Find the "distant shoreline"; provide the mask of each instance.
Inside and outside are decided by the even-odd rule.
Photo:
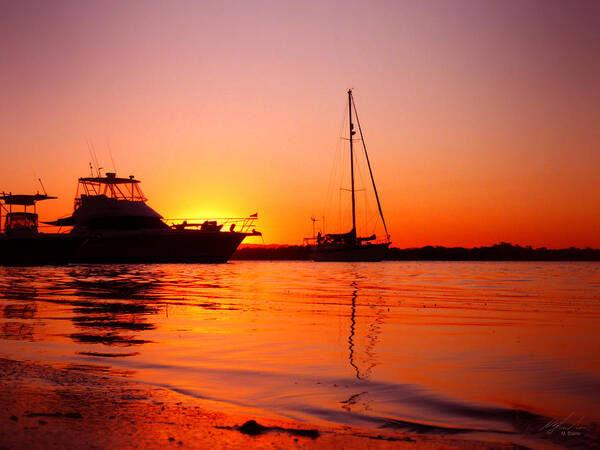
[[[564,249],[555,249],[524,247],[507,243],[501,243],[493,246],[468,248],[458,247],[427,246],[419,248],[412,248],[402,249],[393,247],[389,249],[385,260],[390,261],[600,261],[600,249],[593,249],[589,248],[581,249],[572,247]],[[242,245],[234,254],[230,260],[312,260],[308,247],[295,245]]]

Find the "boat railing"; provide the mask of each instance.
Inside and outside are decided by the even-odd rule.
[[[313,246],[318,244],[317,238],[315,237],[307,237],[303,238],[303,245],[306,246]]]
[[[372,244],[380,244],[391,243],[390,239],[388,238],[379,238],[373,241],[368,241]]]
[[[374,240],[364,241],[362,245],[375,245],[388,243],[391,241],[387,238],[383,237],[375,239]],[[315,246],[319,244],[319,238],[317,237],[307,237],[303,238],[303,245],[306,246]],[[321,238],[321,242],[323,242],[326,240],[323,238]]]
[[[71,226],[60,226],[40,223],[38,226],[39,232],[43,233],[64,234],[69,234],[71,230]]]
[[[177,218],[163,219],[171,228],[179,230],[188,229],[194,229],[212,231],[233,231],[258,235],[260,233],[255,231],[255,224],[257,220],[257,217],[245,217],[241,218]]]
[[[209,218],[163,219],[172,229],[194,229],[212,231],[234,231],[256,235],[260,235],[260,232],[255,231],[256,217],[246,217],[242,218]],[[69,234],[71,226],[59,226],[47,224],[39,224],[40,231]]]

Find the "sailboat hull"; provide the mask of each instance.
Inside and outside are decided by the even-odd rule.
[[[384,243],[382,244],[370,244],[358,246],[314,246],[312,249],[312,260],[319,262],[378,262],[384,259],[390,243]]]

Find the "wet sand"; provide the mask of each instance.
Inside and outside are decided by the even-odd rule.
[[[370,430],[365,428],[345,426],[315,426],[310,424],[261,416],[225,413],[211,410],[207,402],[164,389],[130,382],[122,379],[57,368],[41,364],[0,359],[0,448],[131,448],[135,447],[166,448],[424,448],[517,448],[509,443],[464,439],[451,436],[430,435]]]

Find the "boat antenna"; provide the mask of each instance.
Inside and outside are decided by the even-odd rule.
[[[382,210],[381,204],[376,186],[374,179],[372,170],[365,142],[354,100],[353,99],[351,89],[349,92],[349,96],[352,100],[352,105],[353,105],[358,127],[368,167],[370,176],[372,183],[377,203],[378,208],[383,224],[386,236],[389,242],[390,235],[389,235],[384,216]]]
[[[39,181],[39,178],[36,173],[33,167],[33,166],[30,165],[30,166],[34,179],[38,179]],[[38,193],[40,192],[38,191],[37,191]]]
[[[111,161],[113,169],[113,172],[117,172],[115,163],[113,157],[112,151],[110,146],[111,145],[107,143],[108,148],[109,150],[109,154]]]
[[[44,195],[48,196],[47,195],[47,193],[43,184],[41,178],[38,178],[38,180],[41,186],[44,193]]]
[[[93,178],[94,174],[94,170],[95,168],[97,173],[98,171],[98,164],[93,147],[90,142],[89,139],[86,139],[87,147],[88,145],[88,151],[91,159],[90,166],[91,175]]]
[[[351,183],[352,205],[352,231],[355,235],[356,230],[355,203],[355,195],[354,172],[354,167],[353,144],[353,136],[356,132],[354,130],[354,126],[352,122],[352,88],[347,91],[348,95],[349,115],[349,129],[350,137],[349,135],[350,145],[350,155],[351,177]]]
[[[313,216],[311,216],[311,219],[313,227],[313,240],[316,237],[315,224],[318,220]]]
[[[95,150],[93,143],[91,145],[94,158],[97,175],[98,178],[100,178],[101,174],[101,169],[103,169],[103,167],[99,167],[99,165],[96,151]]]

